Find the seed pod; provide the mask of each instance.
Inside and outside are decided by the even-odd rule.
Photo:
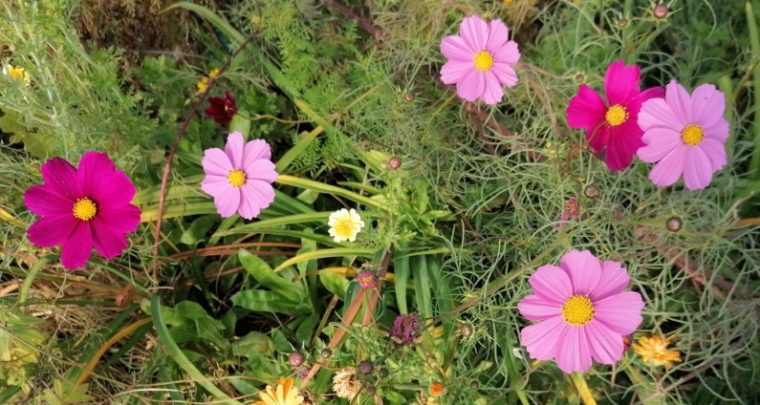
[[[364,360],[359,363],[356,367],[357,371],[361,374],[365,374],[366,375],[372,373],[374,369],[372,362],[368,360]]]
[[[584,194],[586,197],[591,199],[596,198],[600,195],[599,189],[596,186],[592,185],[587,185],[584,190]]]
[[[655,6],[652,10],[653,16],[656,18],[661,20],[667,18],[667,17],[669,13],[669,6],[663,3],[661,3]]]
[[[320,354],[322,358],[328,358],[332,356],[332,350],[328,348],[326,348],[322,350]]]
[[[293,367],[299,367],[304,361],[304,356],[301,352],[297,351],[293,352],[291,352],[288,357],[288,364],[292,366]]]
[[[625,18],[620,18],[617,22],[617,27],[621,29],[625,28],[628,24],[628,20]]]
[[[380,378],[384,378],[388,377],[389,373],[389,371],[385,368],[380,368],[378,371],[378,375]]]
[[[668,219],[666,223],[666,227],[669,231],[673,232],[677,232],[681,230],[682,226],[682,221],[680,218],[676,217],[672,217]]]

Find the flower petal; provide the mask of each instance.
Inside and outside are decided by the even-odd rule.
[[[613,171],[625,169],[630,165],[638,149],[645,145],[641,139],[641,131],[637,124],[630,120],[617,127],[611,127],[609,140],[606,148],[605,161],[608,168]]]
[[[604,148],[606,148],[609,143],[612,134],[611,127],[605,124],[602,124],[595,128],[589,128],[585,133],[585,137],[589,145],[592,149],[596,155],[600,155]]]
[[[93,187],[87,195],[94,197],[98,205],[98,209],[102,209],[106,206],[121,206],[131,202],[136,192],[135,186],[123,171],[117,170],[108,173],[104,173],[100,175],[94,175],[99,179],[90,183]],[[91,172],[90,176],[94,176]]]
[[[50,214],[71,216],[72,211],[75,200],[68,198],[70,197],[60,195],[53,191],[53,189],[47,185],[36,185],[29,188],[24,194],[24,202],[30,211],[38,215],[48,215]]]
[[[247,142],[244,149],[243,160],[243,168],[248,166],[253,162],[260,159],[271,160],[271,149],[268,143],[265,140],[258,139]]]
[[[501,84],[506,87],[511,87],[515,86],[518,82],[518,78],[516,73],[514,69],[508,64],[496,62],[489,72],[495,74]]]
[[[80,188],[77,179],[77,171],[75,167],[65,160],[56,156],[44,163],[41,167],[41,173],[46,185],[50,187],[52,191],[73,201],[81,196]]]
[[[244,138],[242,132],[234,131],[236,132],[231,132],[228,136],[224,151],[228,157],[234,168],[243,168],[243,155],[245,144]]]
[[[229,183],[228,178],[209,174],[204,177],[200,184],[201,189],[206,193],[214,197],[221,195],[227,192],[230,188],[235,188]]]
[[[533,289],[534,294],[538,295],[550,301],[557,303],[561,305],[567,298],[571,296],[573,292],[571,280],[566,272],[558,266],[550,265],[545,265],[538,268],[536,272],[529,278],[529,283]]]
[[[489,71],[485,73],[485,89],[483,95],[483,100],[486,104],[490,105],[494,105],[500,102],[504,94],[503,89],[500,83],[495,74]]]
[[[601,273],[601,264],[597,258],[587,250],[580,251],[576,250],[571,250],[564,255],[560,261],[560,267],[566,271],[572,283],[572,294],[585,295],[590,293],[599,282]]]
[[[713,171],[721,170],[727,163],[727,159],[725,147],[723,143],[714,139],[709,138],[705,138],[699,146],[708,157],[710,160]]]
[[[626,66],[622,60],[618,60],[609,65],[606,72],[604,81],[606,97],[609,105],[624,103],[633,97],[638,95],[640,88],[639,79],[640,81],[640,69],[637,65]]]
[[[450,61],[456,61],[467,62],[472,66],[474,55],[478,50],[473,49],[466,43],[462,37],[455,35],[447,36],[442,39],[440,46],[441,53]]]
[[[609,296],[620,293],[626,288],[630,281],[630,279],[625,268],[618,262],[614,261],[603,261],[599,282],[592,291],[588,294],[592,301],[600,300]]]
[[[691,99],[686,89],[675,80],[672,80],[666,87],[665,100],[672,110],[679,123],[683,126],[690,124],[691,112]]]
[[[687,147],[686,156],[684,164],[683,176],[685,185],[688,189],[693,191],[702,189],[708,186],[712,179],[713,172],[712,167],[712,163],[701,147]]]
[[[592,364],[592,358],[588,340],[586,336],[586,331],[585,327],[579,327],[567,326],[564,338],[557,347],[555,357],[557,364],[564,373],[583,372],[589,369]]]
[[[538,321],[547,319],[556,316],[561,315],[562,306],[555,302],[549,301],[538,295],[533,294],[525,297],[518,303],[518,310],[526,319]]]
[[[604,122],[607,108],[602,99],[592,88],[584,84],[579,86],[578,91],[570,100],[566,112],[568,124],[571,128],[582,129],[589,129],[596,128]]]
[[[502,45],[498,48],[493,50],[493,54],[494,60],[496,64],[505,64],[512,65],[516,64],[519,60],[521,56],[518,44],[514,41],[509,41]]]
[[[486,42],[489,34],[489,29],[488,25],[484,20],[477,16],[471,16],[463,19],[461,24],[459,33],[462,38],[469,47],[477,52],[478,51],[485,49]]]
[[[508,41],[508,29],[504,23],[504,22],[498,19],[490,20],[489,27],[489,35],[485,45],[486,49],[493,53],[505,44],[504,43]]]
[[[685,125],[674,113],[670,105],[666,102],[664,98],[653,98],[643,102],[642,106],[637,119],[639,126],[644,132],[656,127],[680,132]]]
[[[650,172],[649,178],[656,186],[665,187],[672,185],[680,178],[683,173],[686,150],[684,149],[687,147],[682,145],[675,148],[667,155],[656,164]]]
[[[727,120],[721,117],[714,123],[708,126],[703,126],[704,135],[706,139],[713,139],[718,140],[722,142],[726,141],[729,135],[730,129],[729,124]]]
[[[42,247],[49,247],[56,246],[63,243],[68,237],[74,229],[78,222],[70,212],[63,215],[46,215],[39,219],[27,229],[28,239],[37,246]]]
[[[611,365],[614,364],[621,359],[624,351],[624,346],[623,337],[613,332],[603,324],[593,319],[589,324],[585,325],[586,336],[588,340],[592,357],[599,363]]]
[[[84,153],[79,163],[77,171],[77,180],[80,186],[80,190],[84,196],[95,196],[104,184],[108,184],[112,173],[116,170],[113,162],[105,153],[93,151],[89,151]]]
[[[702,84],[695,89],[692,93],[690,101],[691,107],[691,119],[690,121],[704,127],[710,126],[722,118],[725,111],[725,96],[721,91],[717,90],[715,86],[711,84]]]
[[[107,223],[96,217],[91,223],[91,227],[92,237],[96,251],[102,256],[108,259],[112,259],[122,253],[128,247],[128,242],[126,236],[118,229],[114,229]]]
[[[224,218],[230,217],[237,212],[241,204],[241,192],[239,188],[231,187],[223,192],[214,196],[214,202],[218,213]]]
[[[239,212],[242,217],[249,220],[255,217],[257,217],[262,209],[268,207],[274,199],[274,190],[270,184],[259,181],[248,181],[241,189],[242,197]]]
[[[441,80],[444,84],[454,84],[461,80],[469,73],[476,70],[471,60],[466,62],[457,60],[451,60],[443,65],[440,72]]]
[[[468,101],[474,101],[483,95],[485,88],[485,78],[483,73],[475,69],[473,69],[470,73],[464,76],[461,80],[457,82],[457,92],[459,96]]]
[[[527,351],[532,359],[543,360],[550,360],[555,357],[556,350],[560,343],[563,337],[564,331],[569,328],[564,322],[561,316],[557,316],[525,327],[521,330],[520,339],[522,345],[526,347]]]
[[[275,170],[275,164],[269,160],[259,159],[260,160],[255,160],[245,168],[245,171],[247,180],[260,180],[267,183],[273,183],[278,176],[277,172]]]
[[[61,252],[61,262],[64,267],[68,269],[74,269],[82,267],[86,264],[90,256],[93,247],[93,243],[89,223],[82,221],[77,221],[74,229],[62,245]]]
[[[629,291],[625,291],[594,302],[594,319],[599,321],[609,328],[613,332],[621,335],[627,335],[633,333],[642,322],[641,312],[644,306],[644,303],[640,294],[636,292]]]
[[[673,130],[660,127],[656,127],[647,131],[642,138],[646,145],[637,150],[637,154],[640,159],[648,163],[653,163],[662,159],[675,149],[683,145],[680,134]]]
[[[233,168],[231,160],[223,150],[218,148],[212,148],[204,150],[204,157],[201,162],[203,168],[205,173],[226,177]]]
[[[100,214],[96,217],[101,221],[108,225],[111,229],[119,232],[123,234],[134,232],[138,228],[140,221],[141,211],[137,206],[130,204],[125,204],[118,206],[102,206]]]

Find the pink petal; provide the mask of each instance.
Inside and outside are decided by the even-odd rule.
[[[717,90],[715,86],[711,84],[702,84],[695,89],[691,96],[691,117],[693,122],[701,126],[706,127],[711,125],[722,119],[725,111],[725,97],[723,93]]]
[[[519,60],[521,56],[518,45],[515,41],[508,41],[507,43],[494,50],[493,51],[494,60],[496,64],[505,64],[512,65],[516,64]]]
[[[729,135],[729,130],[730,130],[728,121],[722,118],[709,126],[703,127],[705,139],[709,139],[707,138],[718,140],[722,143],[726,141]]]
[[[98,220],[106,224],[111,229],[123,234],[134,232],[138,228],[140,221],[141,211],[137,206],[130,204],[126,204],[118,206],[104,206],[100,207],[100,214],[97,216]]]
[[[265,140],[257,139],[258,140],[253,140],[246,143],[243,156],[243,164],[241,168],[248,167],[252,162],[260,159],[271,160],[271,149],[269,145]]]
[[[673,130],[658,127],[649,130],[644,134],[642,139],[647,145],[640,148],[637,152],[638,157],[645,162],[649,163],[653,163],[662,159],[675,149],[681,147],[683,144],[680,133]]]
[[[606,364],[610,365],[614,364],[621,359],[624,351],[623,337],[613,332],[603,324],[593,319],[590,323],[584,326],[593,359],[602,364]]]
[[[247,180],[260,180],[267,183],[273,183],[278,176],[275,170],[275,164],[268,160],[258,159],[260,160],[255,160],[246,167],[245,170]]]
[[[243,157],[244,147],[245,143],[243,135],[241,132],[236,131],[229,134],[227,140],[224,151],[228,157],[234,168],[243,168]]]
[[[237,212],[241,204],[241,192],[239,188],[230,187],[222,193],[214,196],[214,202],[218,213],[224,218],[230,217]]]
[[[472,66],[474,55],[478,50],[472,49],[469,46],[460,36],[447,36],[442,39],[440,46],[441,53],[450,61],[456,61],[467,62]]]
[[[242,218],[251,219],[258,216],[261,210],[262,209],[268,207],[274,199],[275,194],[273,189],[270,184],[254,180],[248,182],[241,188],[242,194],[242,200],[239,211]]]
[[[708,157],[710,160],[713,171],[717,171],[723,168],[727,163],[726,151],[723,143],[711,138],[705,138],[699,146]]]
[[[682,145],[673,149],[670,153],[657,163],[651,171],[650,170],[649,178],[656,186],[665,187],[672,185],[681,177],[684,167],[684,161],[687,147]]]
[[[557,348],[555,358],[558,366],[564,373],[581,372],[585,372],[591,367],[592,363],[591,351],[584,327],[580,327],[568,326],[564,338],[559,344]]]
[[[27,232],[28,238],[32,243],[39,247],[50,247],[59,245],[66,240],[78,222],[70,212],[63,215],[50,215],[44,216],[38,220],[28,228]]]
[[[666,91],[665,100],[672,110],[679,123],[683,126],[690,124],[691,118],[691,100],[689,95],[685,88],[679,84],[676,80],[672,80],[666,87]]]
[[[98,180],[91,182],[92,188],[88,194],[95,199],[99,209],[109,206],[121,206],[129,203],[134,197],[136,190],[134,185],[124,172],[116,170],[108,173],[97,175]],[[94,175],[91,172],[90,176]]]
[[[602,323],[615,334],[626,335],[633,333],[638,327],[642,321],[641,311],[645,305],[639,293],[630,291],[625,291],[594,302],[594,319]]]
[[[684,164],[683,176],[685,185],[688,189],[693,191],[702,189],[708,186],[712,179],[713,172],[712,167],[712,163],[701,147],[687,147],[686,158]]]
[[[24,202],[30,211],[38,215],[46,215],[50,214],[65,215],[71,216],[72,211],[75,200],[60,195],[54,192],[52,188],[46,185],[36,185],[29,188],[24,194]]]
[[[230,159],[225,152],[218,148],[211,148],[204,151],[204,157],[201,163],[205,173],[208,174],[212,174],[226,177],[233,168],[234,168]]]
[[[504,93],[500,83],[495,74],[489,71],[485,73],[485,89],[483,95],[483,100],[486,104],[490,105],[494,105],[501,101]]]
[[[593,301],[596,301],[621,292],[626,288],[630,281],[630,279],[625,268],[618,262],[614,261],[602,261],[602,267],[598,284],[595,287],[588,295]]]
[[[675,114],[669,104],[662,98],[654,98],[648,100],[643,103],[637,119],[639,126],[644,132],[656,127],[667,129],[676,131],[680,133],[681,129],[685,126]]]
[[[70,200],[75,200],[81,196],[80,188],[77,179],[77,169],[65,160],[56,156],[44,163],[41,167],[41,172],[46,186],[50,187],[52,191],[59,195],[64,196]]]
[[[496,19],[489,22],[489,35],[485,45],[486,49],[493,53],[501,47],[504,43],[508,41],[508,29],[504,23],[504,22],[498,19]]]
[[[106,153],[91,151],[84,153],[80,161],[77,171],[77,179],[82,193],[86,196],[95,196],[101,188],[101,185],[108,184],[110,179],[103,177],[110,177],[112,173],[116,170],[113,162]],[[133,186],[131,191],[135,192]]]
[[[639,93],[640,87],[639,81],[640,77],[640,69],[637,65],[629,66],[625,66],[624,61],[619,60],[610,64],[607,69],[605,76],[605,91],[607,99],[609,105],[624,103]]]
[[[634,122],[630,120],[619,126],[610,128],[610,136],[606,151],[605,161],[609,169],[613,171],[625,169],[630,165],[637,150],[645,144],[641,139],[641,130]]]
[[[460,28],[460,35],[469,47],[469,48],[477,51],[484,50],[489,34],[489,29],[488,25],[484,20],[477,16],[471,16],[463,19]]]
[[[637,102],[640,104],[647,100],[654,98],[665,98],[665,91],[663,87],[656,86],[658,87],[653,87],[643,90],[639,94]]]
[[[68,269],[75,269],[84,266],[87,262],[90,256],[93,246],[93,242],[90,229],[88,222],[81,221],[77,221],[75,228],[62,245],[61,252],[61,262],[64,267]]]
[[[568,124],[571,128],[582,129],[588,129],[595,128],[605,122],[605,116],[607,108],[602,99],[591,87],[584,84],[579,86],[577,94],[570,99],[566,112],[567,116]]]
[[[485,79],[484,74],[476,69],[473,69],[470,73],[464,76],[457,84],[457,92],[459,96],[468,101],[474,101],[483,95],[485,88]]]
[[[206,193],[214,197],[222,195],[228,192],[230,188],[234,188],[229,182],[226,176],[224,177],[208,174],[210,175],[206,175],[200,184],[201,189]]]
[[[529,295],[523,298],[518,304],[518,310],[524,317],[530,320],[538,321],[561,315],[562,306],[555,302],[549,301],[538,295]]]
[[[566,271],[572,283],[572,293],[575,295],[586,295],[590,293],[599,282],[601,273],[601,265],[598,259],[587,250],[580,251],[576,250],[571,250],[564,255],[560,261],[560,267]]]
[[[555,357],[556,349],[560,342],[565,330],[570,328],[564,322],[561,316],[557,316],[525,327],[520,332],[521,345],[525,346],[531,358],[539,360],[550,360]]]
[[[91,227],[92,237],[96,251],[102,256],[108,259],[112,259],[122,253],[128,247],[128,242],[125,235],[117,229],[112,228],[109,224],[96,217],[91,223]]]
[[[472,61],[465,62],[456,60],[451,60],[443,65],[440,73],[441,79],[444,84],[454,84],[461,80],[469,73],[476,70]]]
[[[595,154],[600,155],[602,151],[609,143],[612,134],[611,127],[605,124],[603,124],[595,128],[589,128],[585,133],[585,137],[589,145],[595,153]]]
[[[570,279],[566,272],[559,267],[552,265],[545,265],[538,268],[536,272],[529,278],[529,283],[532,288],[534,293],[548,300],[559,304],[560,305],[573,294],[572,284]]]
[[[506,87],[511,87],[515,86],[518,82],[518,78],[514,69],[510,66],[504,63],[500,63],[496,62],[490,71],[495,74],[501,84]]]

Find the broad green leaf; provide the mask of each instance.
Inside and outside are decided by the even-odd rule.
[[[306,295],[302,284],[286,279],[279,274],[274,272],[269,265],[260,258],[243,249],[239,251],[238,257],[245,270],[264,286],[268,287],[274,292],[293,302],[300,302],[304,300]]]
[[[412,271],[414,275],[415,297],[417,308],[423,318],[432,318],[433,312],[432,308],[431,285],[427,265],[427,256],[416,256],[411,260],[412,264]]]
[[[409,257],[397,257],[394,260],[394,285],[397,304],[400,314],[404,314],[408,313],[407,296],[407,286],[410,270],[409,261],[410,261]]]
[[[297,303],[289,300],[275,292],[262,290],[246,290],[234,294],[231,298],[232,302],[237,306],[247,309],[254,312],[271,313],[282,313],[290,315],[303,315],[312,311],[308,303],[304,302]]]
[[[319,274],[320,281],[325,288],[333,294],[338,295],[341,299],[345,300],[348,287],[350,283],[344,275],[328,271],[320,271]]]
[[[232,344],[232,353],[237,356],[244,357],[251,357],[255,355],[269,355],[273,353],[274,349],[274,345],[269,337],[263,333],[255,331],[249,333]]]

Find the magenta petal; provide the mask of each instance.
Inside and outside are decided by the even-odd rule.
[[[580,85],[577,94],[570,99],[566,112],[567,116],[568,124],[571,128],[584,129],[596,128],[605,121],[605,116],[607,108],[602,99],[593,89],[586,85]]]
[[[225,152],[218,148],[211,148],[204,151],[204,157],[201,163],[205,173],[208,174],[227,177],[229,173],[234,168],[230,159]]]
[[[588,340],[592,356],[598,363],[612,365],[621,359],[624,349],[623,337],[613,332],[603,324],[593,319],[589,324],[585,325],[586,336]]]
[[[82,267],[86,264],[90,256],[93,246],[93,242],[88,222],[78,221],[73,231],[63,243],[61,249],[61,262],[66,269],[74,269]]]
[[[703,150],[699,147],[688,147],[684,164],[683,176],[685,186],[692,191],[702,189],[708,186],[712,179],[713,170],[712,169],[712,163]]]
[[[585,138],[586,138],[590,147],[591,147],[595,154],[600,155],[603,149],[609,144],[612,133],[613,133],[612,128],[606,125],[600,125],[599,127],[593,128],[588,129],[585,134]]]
[[[93,151],[89,151],[84,153],[79,163],[77,171],[77,178],[80,186],[80,190],[84,196],[94,196],[100,191],[102,187],[109,184],[110,177],[116,169],[113,162],[106,153]],[[132,187],[132,196],[134,193],[134,187]],[[127,183],[131,185],[131,183],[127,178]],[[127,201],[131,200],[131,195]]]
[[[27,229],[28,239],[37,246],[42,247],[50,247],[58,245],[65,241],[78,222],[70,213],[62,215],[46,215],[39,219]]]
[[[125,235],[117,229],[115,229],[103,221],[96,217],[91,223],[92,237],[95,249],[99,254],[107,259],[111,259],[122,253],[128,247],[128,242]]]
[[[522,328],[520,336],[521,344],[525,346],[531,358],[544,361],[553,359],[566,329],[570,329],[564,322],[561,316],[557,316]]]
[[[460,35],[470,48],[477,51],[485,49],[486,42],[489,34],[489,29],[488,25],[484,20],[477,16],[471,16],[463,19],[460,28]]]
[[[125,204],[117,206],[105,206],[101,207],[101,215],[98,215],[97,219],[103,222],[110,228],[122,234],[130,233],[135,231],[139,225],[141,217],[141,211],[137,206],[130,204]]]
[[[639,94],[638,99],[638,103],[640,104],[647,100],[654,98],[664,98],[665,94],[665,88],[659,87],[653,87],[643,90]]]
[[[275,164],[268,160],[260,159],[252,162],[245,168],[246,178],[249,180],[260,180],[267,183],[273,183],[277,179],[278,175],[275,170]]]
[[[609,65],[606,72],[604,81],[606,97],[609,105],[624,103],[634,96],[639,94],[640,87],[639,83],[640,75],[640,69],[637,65],[630,66],[626,66],[622,60],[618,60]]]
[[[52,187],[52,191],[73,201],[82,196],[77,178],[77,169],[65,160],[58,157],[56,157],[49,160],[41,166],[41,172],[46,186]]]
[[[727,163],[726,151],[722,142],[709,138],[705,138],[699,146],[708,157],[710,160],[713,171],[717,171],[723,168]]]
[[[46,215],[50,214],[71,216],[72,211],[75,200],[68,197],[59,195],[52,191],[52,188],[46,185],[36,185],[29,188],[24,194],[24,202],[30,211],[38,215]]]
[[[441,53],[450,61],[454,61],[467,62],[472,66],[474,55],[478,50],[471,49],[463,39],[459,36],[447,36],[442,39],[440,46]]]
[[[601,273],[601,265],[598,259],[587,250],[581,251],[575,250],[571,250],[564,255],[560,261],[560,267],[566,271],[571,281],[573,294],[588,295],[599,282]]]
[[[239,188],[231,187],[220,194],[214,196],[214,202],[218,213],[224,218],[230,217],[237,212],[241,204],[241,192]]]
[[[493,50],[493,54],[494,60],[496,64],[503,64],[512,65],[516,64],[519,60],[521,56],[518,44],[514,41],[509,41],[497,49]]]
[[[600,321],[613,332],[621,335],[627,335],[633,333],[642,322],[641,312],[644,306],[644,302],[638,292],[625,291],[594,302],[594,319]]]
[[[243,135],[241,132],[236,131],[229,134],[227,140],[224,151],[229,158],[234,168],[243,168],[243,157],[244,147],[245,143]]]
[[[725,110],[725,97],[723,93],[717,90],[715,86],[711,84],[702,84],[693,91],[691,97],[691,117],[693,122],[705,127],[713,124],[723,117]]]
[[[564,338],[559,344],[557,348],[555,357],[557,364],[562,371],[566,373],[579,372],[585,372],[592,366],[592,358],[586,333],[585,327],[572,326],[568,326]]]
[[[537,321],[544,320],[556,316],[561,315],[561,305],[555,302],[549,301],[538,295],[530,295],[523,298],[518,304],[518,310],[526,319]]]
[[[243,164],[242,168],[248,167],[251,163],[257,160],[263,159],[267,160],[271,160],[271,149],[268,143],[263,140],[258,139],[247,142],[244,149],[243,160]]]
[[[605,162],[608,168],[613,171],[621,170],[627,168],[632,163],[633,157],[638,149],[643,146],[643,142],[641,141],[638,127],[632,128],[632,125],[626,123],[618,127],[610,128],[611,134],[606,147]]]
[[[483,100],[486,104],[490,105],[494,105],[501,101],[503,94],[503,89],[499,81],[494,73],[489,71],[485,73],[485,88],[483,96]]]
[[[136,192],[134,185],[124,172],[117,170],[97,176],[98,180],[90,182],[92,187],[88,195],[94,197],[100,209],[106,206],[121,206],[130,202],[133,198]]]
[[[675,80],[672,80],[666,87],[666,91],[665,100],[672,110],[679,123],[684,126],[691,123],[691,110],[690,97],[686,89]]]
[[[687,146],[679,146],[657,163],[650,172],[649,178],[656,186],[665,187],[672,185],[680,178],[683,173],[686,150]]]
[[[471,60],[467,62],[455,60],[451,60],[442,66],[440,74],[441,80],[444,84],[452,84],[456,83],[469,73],[476,70]]]
[[[476,69],[473,69],[470,73],[464,76],[461,80],[457,82],[457,92],[459,96],[468,101],[475,101],[482,95],[485,89],[485,81],[484,74]]]
[[[560,305],[573,294],[571,281],[567,273],[559,267],[551,265],[545,265],[538,268],[534,274],[529,279],[529,283],[533,289],[534,293],[548,300],[559,304]]]
[[[509,65],[504,63],[500,63],[496,62],[490,71],[495,74],[502,86],[509,87],[515,86],[518,82],[518,78],[516,73],[513,68]]]
[[[491,52],[494,53],[505,43],[508,41],[508,29],[504,23],[501,20],[497,19],[489,22],[489,34],[488,38],[486,42],[485,48]]]
[[[623,268],[621,264],[615,261],[603,261],[601,272],[598,284],[595,287],[588,295],[593,301],[596,301],[621,292],[626,288],[630,281],[630,279],[625,268]]]

